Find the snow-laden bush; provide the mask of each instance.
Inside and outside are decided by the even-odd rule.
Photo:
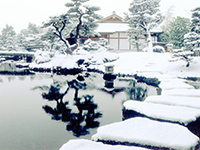
[[[153,48],[153,52],[162,53],[166,52],[165,51],[165,49],[161,46],[154,46]],[[141,50],[144,52],[149,52],[149,47],[146,47]]]
[[[164,53],[165,53],[165,51],[164,47],[160,46],[154,46],[153,48],[153,52]]]
[[[177,61],[182,60],[186,62],[186,64],[187,62],[186,67],[189,67],[191,62],[192,62],[193,59],[190,57],[195,53],[190,51],[185,51],[184,48],[180,48],[182,49],[174,49],[172,52],[172,60],[170,61]]]
[[[98,42],[101,46],[106,47],[108,43],[108,40],[104,38],[100,38],[98,41]]]
[[[186,34],[185,33],[184,38],[185,48],[188,50],[196,51],[194,50],[199,49],[200,41],[200,35],[194,32],[190,32]]]
[[[50,53],[52,52],[38,50],[35,54],[35,62],[38,64],[45,63],[51,61],[51,58],[54,57],[54,54]]]
[[[106,44],[108,44],[108,40],[104,38],[101,38],[97,41],[93,41],[90,39],[89,39],[84,42],[83,49],[89,51],[97,51],[102,48],[106,48],[108,50],[113,50],[113,48],[109,47],[111,46]]]
[[[93,41],[90,39],[89,39],[85,41],[84,44],[83,49],[89,51],[95,51],[99,50],[102,46],[97,42]]]

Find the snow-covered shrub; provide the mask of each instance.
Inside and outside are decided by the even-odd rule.
[[[153,48],[153,52],[164,53],[165,51],[165,49],[161,46],[154,46]],[[142,52],[149,52],[149,47],[146,47],[142,49]]]
[[[98,41],[98,42],[101,46],[106,47],[108,42],[108,40],[104,38],[100,38]]]
[[[173,60],[171,61],[176,61],[183,60],[187,63],[186,66],[187,67],[189,67],[191,62],[192,62],[193,59],[190,57],[195,53],[190,51],[185,51],[182,47],[182,49],[174,49],[172,53],[172,58]]]
[[[165,53],[165,49],[161,46],[154,46],[153,48],[153,52],[164,53]]]
[[[89,51],[96,51],[102,47],[98,42],[93,41],[90,39],[89,39],[85,41],[84,44],[83,49]]]
[[[38,64],[45,63],[51,61],[51,58],[55,56],[50,52],[38,50],[35,54],[35,62]]]
[[[186,34],[185,33],[184,38],[185,47],[187,50],[191,50],[194,51],[199,48],[200,40],[200,35],[195,32],[190,32]]]

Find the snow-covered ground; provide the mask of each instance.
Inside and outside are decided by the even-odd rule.
[[[171,54],[169,53],[155,53],[135,52],[115,53],[111,51],[111,52],[107,51],[103,48],[97,51],[90,52],[83,50],[77,51],[79,52],[74,52],[74,55],[65,55],[57,54],[52,58],[51,59],[45,55],[41,59],[41,55],[38,56],[40,57],[36,57],[37,62],[39,58],[43,62],[42,59],[47,59],[47,63],[41,63],[37,64],[38,63],[34,62],[29,66],[32,67],[43,67],[50,68],[58,66],[70,68],[75,67],[77,67],[76,61],[80,59],[84,59],[86,62],[90,61],[93,65],[89,66],[91,67],[102,70],[104,71],[104,67],[105,63],[103,63],[107,60],[115,60],[119,58],[118,60],[111,63],[111,64],[115,66],[114,68],[114,72],[117,73],[133,74],[138,73],[140,74],[152,72],[153,72],[154,76],[156,72],[162,74],[169,75],[167,76],[190,77],[199,77],[200,75],[200,57],[194,57],[194,58],[190,66],[191,67],[186,67],[186,61],[180,61],[182,60],[174,62],[170,60],[172,60]]]

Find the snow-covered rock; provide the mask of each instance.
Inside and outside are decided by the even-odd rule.
[[[123,104],[125,108],[124,113],[126,113],[126,110],[131,110],[134,116],[136,114],[134,113],[139,113],[140,115],[144,115],[148,117],[160,120],[182,124],[186,126],[191,122],[196,121],[196,119],[200,117],[200,109],[191,108],[187,107],[167,105],[161,104],[149,103],[141,102],[130,100],[131,101],[127,101]]]
[[[159,96],[150,96],[146,98],[144,102],[153,103],[162,104],[176,106],[180,106],[193,108],[200,109],[200,97],[193,97],[177,96],[166,96],[163,95]]]
[[[173,89],[171,90],[166,90],[162,92],[162,95],[175,96],[179,96],[194,97],[200,97],[200,89]]]
[[[147,146],[160,148],[162,147],[180,150],[193,148],[198,144],[199,140],[199,138],[193,134],[185,127],[177,124],[167,123],[150,120],[151,119],[137,117],[120,122],[115,123],[100,127],[98,129],[96,134],[92,136],[92,140],[95,141],[109,141],[119,143],[123,143],[123,142],[140,145],[143,146]]]
[[[104,144],[99,142],[96,142],[82,139],[80,140],[71,140],[67,143],[62,146],[59,150],[146,150],[148,149],[133,146],[129,147],[128,146],[124,146],[116,145],[116,146]]]
[[[161,82],[159,86],[162,90],[179,89],[194,89],[194,87],[186,83],[185,82],[184,80],[176,79],[169,79],[167,80],[161,80]]]

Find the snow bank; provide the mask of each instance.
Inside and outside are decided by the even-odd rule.
[[[35,62],[31,63],[29,67],[32,68],[36,67],[39,68],[52,68],[61,67],[65,67],[69,68],[78,67],[78,64],[77,66],[76,62],[80,57],[68,55],[55,55],[55,57],[51,58],[51,60],[49,62],[37,64],[39,63]]]
[[[157,72],[168,75],[172,76],[187,77],[199,77],[200,75],[200,57],[194,57],[192,62],[190,63],[190,67],[184,67],[186,66],[186,62],[184,61],[170,62],[171,58],[172,58],[170,53],[154,53],[134,52],[130,52],[128,53],[123,53],[119,54],[120,58],[119,60],[115,62],[115,73],[126,73],[131,74],[147,72]]]
[[[176,96],[180,96],[193,97],[200,97],[200,89],[173,89],[171,90],[164,90],[162,93],[162,95]]]
[[[200,117],[200,110],[198,109],[191,108],[178,106],[173,106],[161,104],[149,103],[141,102],[130,100],[131,101],[127,101],[123,104],[126,110],[132,110],[136,112],[151,118],[168,121],[173,122],[177,122],[186,126],[191,122],[196,121],[197,118]]]
[[[166,53],[162,54],[158,53],[151,53],[137,52],[134,52],[130,53],[123,53],[119,54],[120,58],[120,59],[115,62],[115,73],[125,73],[132,74],[140,72],[158,72],[162,71],[163,65],[168,63],[168,59],[170,58],[170,55]]]
[[[126,142],[133,143],[145,146],[166,147],[166,148],[179,149],[191,149],[189,148],[194,147],[198,144],[199,138],[190,132],[186,127],[176,124],[160,122],[151,120],[146,118],[142,118],[138,117],[139,118],[134,118],[126,120],[122,122],[119,122],[104,126],[98,128],[97,132],[98,133],[93,136],[92,135],[92,140],[96,141],[100,140],[107,141]]]
[[[146,98],[145,102],[151,103],[155,103],[169,105],[180,106],[189,107],[193,108],[200,109],[200,98],[198,97],[191,97],[175,96],[165,96],[161,95],[163,96],[150,96]]]
[[[105,48],[101,48],[97,51],[93,52],[88,52],[82,49],[81,49],[78,51],[73,53],[73,55],[69,55],[57,54],[52,58],[51,59],[47,56],[46,52],[40,52],[38,56],[36,56],[36,58],[34,62],[30,64],[30,68],[35,68],[33,67],[40,68],[54,68],[58,67],[67,68],[71,68],[78,67],[77,63],[76,63],[79,59],[83,59],[90,64],[94,68],[103,70],[104,68],[104,63],[109,62],[115,61],[115,60],[119,59],[119,56],[113,53],[107,52]],[[38,63],[39,62],[41,63]]]
[[[118,146],[120,145],[116,146],[108,145],[98,142],[95,142],[87,140],[82,139],[80,140],[71,140],[67,143],[63,145],[60,149],[61,150],[146,150],[148,149],[136,147],[132,146],[131,147],[125,146]]]

